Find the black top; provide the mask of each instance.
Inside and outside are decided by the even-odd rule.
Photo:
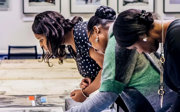
[[[75,45],[76,49],[76,54],[70,45],[69,47],[68,45],[68,49],[70,53],[73,57],[75,60],[76,61],[79,73],[84,77],[88,77],[92,79],[90,80],[94,80],[101,68],[100,67],[94,60],[90,57],[89,52],[90,45],[89,40],[87,34],[87,22],[81,22],[77,23],[74,27],[74,32],[73,30],[74,36]]]
[[[174,21],[173,21],[170,25],[167,30],[166,39],[164,45],[165,58],[164,71],[164,79],[166,84],[173,90],[178,93],[178,97],[177,97],[176,101],[172,110],[172,112],[180,112],[180,20],[178,19]]]

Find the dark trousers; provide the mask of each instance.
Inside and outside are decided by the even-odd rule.
[[[178,94],[178,96],[176,100],[174,106],[173,104],[172,108],[171,112],[180,112],[180,94]]]
[[[137,90],[134,88],[128,88],[126,89],[122,92],[120,96],[116,101],[117,106],[118,106],[125,112],[155,112],[153,108],[146,98]],[[119,112],[119,110],[117,107],[117,112]]]

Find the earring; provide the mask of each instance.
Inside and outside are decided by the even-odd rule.
[[[149,38],[146,37],[142,39],[144,40],[142,41],[147,42],[147,39]]]
[[[98,42],[99,42],[99,37],[96,37],[95,41]]]

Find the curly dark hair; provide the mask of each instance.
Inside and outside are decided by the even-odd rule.
[[[147,12],[144,10],[132,9],[128,9],[128,10],[121,12],[118,16],[114,24],[113,28],[113,32],[117,42],[121,47],[128,47],[132,45],[137,41],[138,41],[140,36],[145,34],[148,35],[149,35],[149,31],[154,27],[153,22],[154,24],[154,17],[155,17],[151,12]]]
[[[45,36],[47,39],[47,45],[51,45],[50,46],[52,53],[47,53],[45,54],[47,55],[42,57],[47,58],[43,60],[48,60],[52,57],[54,56],[58,58],[62,62],[63,59],[66,54],[65,49],[65,45],[63,45],[65,40],[64,36],[67,32],[71,31],[75,24],[81,21],[83,21],[81,17],[79,17],[75,16],[72,20],[66,19],[60,14],[56,12],[52,11],[45,11],[35,16],[34,22],[32,26],[32,30],[34,33],[35,34],[39,34]]]
[[[101,26],[105,28],[108,23],[114,22],[114,21],[116,18],[116,12],[111,7],[105,6],[101,6],[99,7],[98,7],[96,11],[94,16],[91,17],[89,21],[87,26],[88,32],[92,33],[93,31],[93,27],[97,25],[103,25]]]

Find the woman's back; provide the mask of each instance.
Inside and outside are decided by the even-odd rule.
[[[68,48],[71,54],[75,60],[76,60],[78,69],[80,73],[83,77],[88,77],[92,79],[90,80],[94,80],[101,68],[100,67],[90,56],[89,53],[90,46],[89,45],[89,40],[87,34],[87,22],[81,22],[77,23],[74,27],[74,31],[73,32],[74,36],[74,40],[76,49],[76,54],[70,45],[69,47],[68,45]]]

